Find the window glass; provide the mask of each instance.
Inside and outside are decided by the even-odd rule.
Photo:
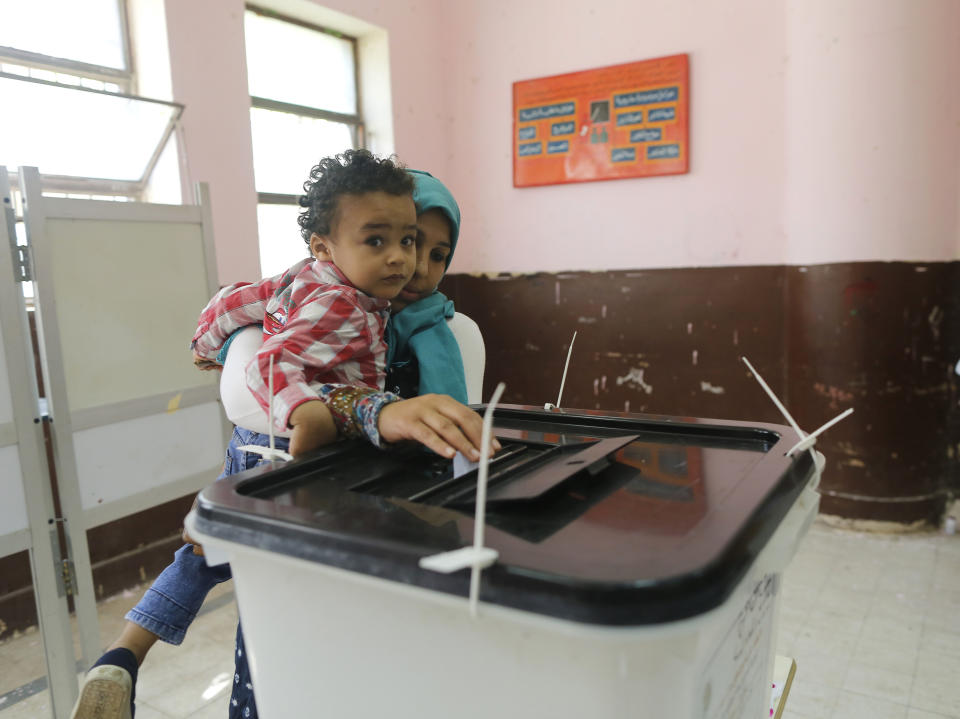
[[[259,204],[258,209],[258,224],[262,275],[266,277],[281,273],[297,262],[309,256],[309,251],[301,235],[297,218],[302,209],[297,205],[275,204]]]
[[[139,181],[176,110],[175,106],[164,103],[127,98],[70,88],[0,77],[0,90],[4,111],[0,113],[0,165],[11,167],[26,165],[36,166],[42,174]]]
[[[260,192],[300,195],[303,191],[302,187],[311,167],[324,157],[342,152],[352,147],[352,134],[349,126],[311,117],[282,112],[253,108],[251,112],[251,121],[256,190]]]
[[[293,104],[347,114],[356,114],[357,108],[353,41],[282,20],[263,16],[247,9],[245,16],[245,38],[250,95]]]
[[[0,0],[0,45],[34,53],[118,69],[126,69],[123,48],[123,33],[118,0],[19,0]]]

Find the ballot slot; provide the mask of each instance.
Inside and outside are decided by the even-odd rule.
[[[764,428],[689,424],[666,421],[576,416],[531,417],[532,412],[516,413],[506,409],[493,428],[503,448],[490,461],[486,523],[529,541],[540,543],[597,506],[596,512],[609,512],[598,506],[609,500],[621,506],[636,507],[634,523],[656,533],[688,531],[707,511],[705,479],[711,477],[711,497],[724,497],[776,443],[780,435]],[[237,483],[237,493],[321,512],[335,496],[387,501],[399,500],[451,510],[466,517],[473,513],[477,478],[476,468],[455,476],[452,461],[412,444],[380,451],[359,440],[336,443],[297,461],[254,472]],[[667,514],[673,517],[669,527],[659,525]]]

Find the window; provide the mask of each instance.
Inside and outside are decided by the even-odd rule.
[[[88,197],[96,196],[132,200],[141,199],[155,167],[162,159],[182,108],[177,104],[137,97],[131,62],[124,0],[31,0],[27,2],[0,0],[0,149],[0,162],[12,169],[28,164],[40,168],[45,192]]]
[[[21,166],[35,166],[40,170],[44,195],[61,197],[121,201],[143,200],[156,167],[166,176],[165,187],[179,186],[179,173],[171,159],[177,150],[171,138],[182,108],[177,104],[135,97],[136,79],[131,68],[125,0],[28,0],[0,0],[0,163],[10,169],[16,241],[21,247],[27,244],[16,170]],[[31,282],[21,283],[28,307],[32,307],[34,290]]]
[[[261,269],[264,275],[276,274],[307,255],[296,220],[300,210],[297,201],[310,168],[322,157],[363,146],[364,142],[357,83],[357,54],[355,38],[279,15],[260,8],[248,6],[245,15],[245,35],[249,91],[251,96],[251,123],[255,180],[258,197],[258,224],[260,243]]]

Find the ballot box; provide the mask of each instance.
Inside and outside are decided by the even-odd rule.
[[[420,559],[472,544],[478,473],[410,445],[383,451],[358,441],[338,443],[292,462],[263,466],[212,484],[203,491],[186,524],[212,564],[230,562],[261,717],[477,717],[741,719],[768,715],[781,577],[817,511],[820,462],[812,450],[786,455],[800,439],[790,427],[759,423],[573,410],[554,411],[510,405],[496,408],[493,428],[503,447],[490,464],[484,544],[496,550],[499,558],[480,575],[478,611],[469,610],[470,569],[444,575],[421,567]]]

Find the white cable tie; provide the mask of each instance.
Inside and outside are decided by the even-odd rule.
[[[290,461],[294,458],[290,454],[282,450],[258,445],[245,445],[238,448],[243,451],[255,453],[261,455],[266,459],[272,461],[277,459],[285,461]]]
[[[801,438],[801,440],[806,438],[806,434],[801,429],[798,424],[790,414],[782,403],[773,392],[768,385],[751,364],[744,355],[740,358],[747,366],[761,386],[791,426]]]
[[[268,424],[269,448],[271,453],[275,452],[274,425],[274,406],[273,377],[273,364],[274,358],[271,352],[269,359],[269,366],[268,389],[269,394],[268,407]]]
[[[577,331],[574,331],[572,339],[568,351],[561,382],[558,398],[556,405],[557,410],[561,407],[561,402],[566,378],[572,354],[574,343],[577,335]]]
[[[479,462],[476,497],[475,502],[474,539],[473,545],[450,551],[424,557],[419,560],[419,567],[433,571],[448,573],[469,567],[471,571],[469,602],[471,616],[477,617],[479,590],[481,570],[493,564],[499,556],[497,550],[483,546],[484,538],[485,515],[489,460],[488,449],[491,443],[493,412],[506,386],[502,381],[497,386],[485,411],[482,425],[481,456]]]
[[[497,386],[485,411],[482,425],[481,448],[481,454],[478,475],[474,532],[474,550],[479,553],[483,550],[486,502],[489,462],[489,448],[491,444],[492,426],[494,410],[505,389],[505,383],[500,382]],[[476,617],[478,603],[480,576],[481,569],[479,564],[474,564],[471,571],[470,600],[470,608],[471,616]]]
[[[818,436],[837,423],[854,412],[854,408],[849,408],[842,413],[826,423],[805,438],[801,440],[785,454],[790,457],[796,451],[806,449],[812,447],[815,443]]]

